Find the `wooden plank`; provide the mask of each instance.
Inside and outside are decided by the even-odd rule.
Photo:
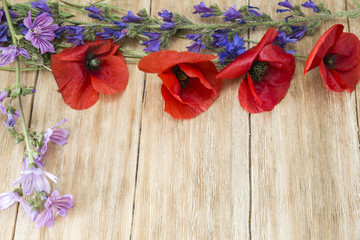
[[[146,82],[145,103],[142,124],[140,151],[135,202],[134,224],[132,234],[132,239],[249,239],[248,229],[249,203],[248,147],[249,139],[248,114],[240,108],[237,98],[237,90],[239,86],[239,81],[226,81],[220,95],[206,112],[190,120],[174,120],[171,116],[164,112],[164,103],[160,92],[161,82],[157,76],[148,74]],[[159,9],[167,9],[173,12],[184,14],[196,22],[202,21],[199,16],[190,15],[194,11],[192,7],[200,1],[161,1],[153,1],[151,14],[156,15]],[[171,42],[171,49],[186,51],[185,44],[189,45],[188,41],[177,41]],[[219,6],[225,5],[225,1],[220,1]]]
[[[7,117],[1,115],[1,125],[0,130],[1,142],[0,167],[1,171],[0,178],[0,193],[6,193],[14,190],[15,187],[11,185],[11,182],[15,180],[19,177],[21,170],[21,166],[25,147],[24,143],[15,145],[13,137],[9,133],[7,129],[2,122],[7,121]],[[5,210],[0,211],[0,239],[11,239],[14,233],[16,217],[18,209],[17,204],[14,204],[13,206]],[[0,71],[1,80],[0,89],[2,89],[12,84],[15,84],[15,73],[7,71]],[[37,73],[35,72],[28,72],[26,73],[21,73],[21,83],[30,86],[34,86]],[[31,106],[33,96],[22,97],[23,101],[24,112],[27,123],[29,123]],[[16,127],[21,128],[21,123],[19,118]],[[17,99],[13,105],[16,109],[18,107]],[[14,68],[14,64],[10,66]]]
[[[32,125],[38,130],[45,129],[65,117],[69,122],[61,126],[70,130],[70,134],[67,143],[64,147],[51,145],[49,151],[45,157],[46,164],[44,168],[48,171],[58,176],[58,184],[52,186],[62,194],[72,193],[77,204],[70,210],[66,218],[56,217],[54,226],[49,229],[45,228],[39,229],[28,218],[23,212],[19,211],[15,234],[15,239],[42,239],[129,239],[132,215],[135,177],[141,114],[144,79],[144,74],[137,70],[136,65],[129,65],[130,79],[126,90],[122,93],[111,96],[101,95],[99,101],[92,108],[82,111],[73,110],[64,103],[62,97],[57,91],[57,86],[51,73],[46,71],[41,72],[38,79],[38,92],[35,98]],[[135,11],[144,7],[149,9],[151,1],[145,0],[137,1],[119,1],[111,3],[119,7]],[[83,19],[90,20],[85,16]]]
[[[322,82],[318,68],[303,77],[304,61],[298,59],[296,72],[289,91],[284,100],[270,113],[251,115],[252,202],[251,231],[253,239],[360,239],[359,220],[359,201],[358,196],[359,182],[359,144],[357,132],[355,100],[355,94],[343,93],[334,93],[327,90]],[[347,24],[345,19],[339,19],[324,23],[320,30],[312,37],[307,37],[297,46],[299,54],[304,55],[308,54],[322,33],[335,23]],[[275,13],[277,1],[265,2],[251,1],[251,5],[259,5],[263,11]],[[340,11],[345,9],[345,1],[330,0],[325,3],[332,11]],[[253,39],[261,39],[261,33],[251,34]],[[303,3],[298,0],[291,3]]]

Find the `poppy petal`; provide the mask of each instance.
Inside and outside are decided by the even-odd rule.
[[[199,106],[190,106],[179,101],[174,97],[164,85],[162,85],[161,91],[163,98],[165,102],[165,112],[169,113],[173,118],[178,119],[188,119],[193,118],[200,114],[200,113],[204,112],[211,103],[206,106],[203,105]]]
[[[91,81],[95,90],[100,93],[108,95],[115,94],[121,92],[126,88],[128,81],[129,74],[128,69],[124,60],[123,57],[110,55],[101,61],[100,67],[98,71],[91,71]]]
[[[181,63],[198,63],[212,60],[216,58],[215,56],[211,55],[200,54],[189,52],[180,52],[169,50],[163,50],[165,51],[154,52],[142,58],[138,64],[139,70],[149,73],[161,73],[165,72],[172,67]]]
[[[164,73],[158,74],[158,77],[162,80],[163,84],[170,92],[174,97],[180,101],[181,101],[181,98],[179,96],[181,91],[181,87],[178,80],[173,72],[172,72],[169,71]]]
[[[238,93],[238,98],[241,106],[247,111],[251,113],[258,113],[266,111],[271,111],[285,96],[290,86],[290,81],[285,84],[281,86],[273,86],[265,82],[257,83],[259,82],[252,82],[251,78],[249,74],[247,74],[240,86]],[[253,83],[253,87],[250,87],[250,80],[252,84]]]
[[[357,66],[359,64],[360,60],[360,42],[356,35],[355,35],[351,33],[342,33],[342,34],[335,44],[329,51],[328,53],[334,54],[337,55],[336,61],[334,65],[335,65],[335,69],[339,71],[347,71],[351,70]]]
[[[216,75],[216,78],[221,79],[233,79],[242,75],[248,72],[256,58],[259,54],[262,49],[267,45],[272,43],[276,38],[278,34],[278,33],[274,28],[270,28],[266,33],[258,44],[258,45],[252,48],[240,55],[232,62],[222,70]]]
[[[218,94],[214,91],[216,90],[206,88],[202,83],[199,78],[191,78],[186,88],[182,89],[180,96],[183,103],[193,106],[197,106],[205,111]]]
[[[341,77],[343,82],[346,86],[348,91],[351,92],[353,91],[360,78],[360,62],[356,67],[351,70],[343,72],[339,71],[337,72]]]
[[[320,65],[320,62],[322,62],[329,49],[333,46],[342,33],[344,28],[344,26],[340,24],[336,24],[329,29],[321,36],[307,59],[304,70],[304,74],[305,74],[312,69]]]
[[[286,84],[290,82],[295,70],[295,59],[293,55],[287,53],[279,47],[275,45],[270,44],[265,46],[258,56],[257,60],[267,62],[267,68],[265,76],[263,78],[262,82],[265,82],[266,84],[270,84],[274,86],[281,86]]]
[[[192,67],[200,71],[202,74],[207,83],[208,82],[212,89],[213,89],[217,92],[220,92],[222,88],[222,79],[218,79],[215,77],[218,72],[213,62],[208,61],[208,62],[197,63],[191,64]],[[205,85],[204,80],[202,79],[200,79],[203,84]]]
[[[51,68],[57,84],[59,88],[59,92],[61,93],[64,100],[71,108],[79,110],[88,108],[92,106],[97,102],[98,98],[98,94],[92,86],[91,82],[90,75],[85,69],[84,63],[78,63],[62,61],[57,55],[51,55]]]
[[[346,87],[342,82],[342,80],[339,76],[336,71],[334,71],[332,72],[327,69],[323,61],[321,61],[320,64],[320,73],[323,81],[325,85],[329,90],[337,92],[343,92],[346,88]]]

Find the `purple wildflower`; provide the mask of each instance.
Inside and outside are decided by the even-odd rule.
[[[310,8],[314,10],[314,12],[319,12],[319,9],[317,5],[311,0],[308,0],[310,1],[303,3],[305,4],[301,4],[301,6],[306,8]]]
[[[121,18],[124,23],[128,23],[141,21],[142,19],[141,17],[137,16],[134,15],[132,11],[128,11],[128,14],[124,16]]]
[[[85,10],[90,12],[89,17],[92,18],[100,20],[105,20],[105,19],[102,14],[100,10],[93,4],[92,5],[91,3],[92,7],[85,7]]]
[[[221,30],[216,30],[212,35],[213,41],[213,45],[218,48],[224,46],[227,39],[228,33],[232,31],[233,30],[227,29],[219,29]]]
[[[202,41],[202,35],[200,34],[189,34],[185,37],[187,38],[194,41],[194,42],[191,46],[187,47],[186,47],[190,53],[191,52],[199,53],[200,50],[205,48]]]
[[[33,157],[33,160],[37,167],[38,167],[42,168],[44,165],[43,161],[42,163],[43,155],[42,153],[41,155],[41,150],[38,150],[39,154],[38,157]],[[22,170],[26,170],[28,168],[30,161],[28,157],[24,159],[22,166]]]
[[[7,21],[5,13],[3,9],[1,9],[0,12],[0,23],[4,21]],[[11,19],[15,19],[19,17],[20,16],[16,13],[10,10],[9,11],[10,17]]]
[[[50,9],[46,2],[46,0],[41,0],[34,2],[30,2],[30,3],[32,7],[32,8],[36,8],[46,12],[50,12]]]
[[[8,26],[4,25],[6,24],[1,24],[3,25],[0,25],[0,42],[7,42],[7,36],[8,30]]]
[[[165,10],[162,11],[164,12],[158,12],[158,15],[163,18],[163,21],[170,22],[174,21],[173,20],[173,13],[171,12],[167,12],[169,11],[165,9]]]
[[[8,128],[13,128],[15,126],[16,122],[16,117],[19,117],[19,112],[17,111],[13,114],[14,113],[9,113],[7,114],[8,118],[8,121],[4,121],[5,126]]]
[[[69,31],[69,33],[66,37],[68,43],[72,43],[76,46],[81,45],[79,44],[84,44],[83,39],[83,35],[84,27],[80,26],[67,26],[66,31]]]
[[[277,5],[284,7],[288,9],[277,9],[276,12],[280,12],[281,13],[289,11],[293,11],[294,9],[294,8],[289,1],[290,0],[286,0],[282,2],[277,3],[279,4]]]
[[[58,25],[52,23],[54,18],[45,13],[41,14],[35,19],[33,23],[31,21],[31,11],[30,9],[28,17],[23,20],[24,24],[29,30],[25,36],[25,39],[31,42],[34,47],[40,49],[42,54],[47,53],[45,52],[50,52],[55,53],[54,47],[49,41],[54,40],[55,36],[54,32],[58,27]]]
[[[96,35],[104,39],[108,39],[109,38],[114,37],[116,41],[118,41],[122,39],[128,32],[128,28],[127,30],[128,25],[125,23],[117,21],[112,22],[121,29],[117,30],[110,28],[105,27],[103,28],[104,32],[96,33]]]
[[[161,30],[167,30],[175,27],[176,25],[176,23],[174,22],[164,22],[161,26]]]
[[[192,13],[195,14],[202,14],[201,17],[210,17],[215,16],[214,11],[212,8],[206,7],[205,3],[201,1],[199,5],[195,5],[192,7],[196,10]]]
[[[54,211],[61,216],[64,217],[67,215],[67,210],[73,207],[75,202],[72,195],[68,194],[59,197],[59,192],[56,190],[54,190],[50,197],[47,200],[44,205],[46,209],[39,217],[37,221],[37,226],[42,228],[45,224],[48,228],[52,226],[54,221]]]
[[[306,26],[291,26],[292,32],[290,36],[288,37],[293,38],[299,40],[306,34],[307,30]]]
[[[48,172],[44,171],[39,167],[40,168],[30,168],[23,170],[21,175],[17,180],[12,183],[12,185],[16,185],[20,183],[21,183],[24,193],[24,194],[28,195],[31,194],[34,189],[38,192],[45,191],[46,193],[50,193],[50,185],[46,177],[47,177],[56,183],[58,181],[57,180],[56,176]]]
[[[258,11],[255,10],[260,10],[260,8],[251,6],[247,6],[249,13],[253,13],[252,14],[258,17],[262,17],[262,13],[261,15]]]
[[[67,121],[68,120],[64,119],[62,120],[53,126],[49,128],[45,131],[44,138],[44,144],[41,149],[41,153],[43,156],[46,152],[48,147],[48,143],[51,141],[59,145],[63,145],[67,143],[67,138],[69,134],[67,130],[62,128],[56,129],[54,131],[54,128]]]
[[[238,19],[241,19],[242,17],[241,13],[235,8],[235,6],[233,7],[229,7],[227,11],[223,13],[224,19],[224,21],[230,21]]]
[[[6,115],[6,107],[2,104],[2,100],[3,102],[8,96],[8,92],[6,91],[2,91],[0,94],[0,110],[3,115]]]
[[[148,46],[142,51],[154,52],[159,51],[159,48],[161,43],[161,39],[162,33],[143,32],[145,33],[143,34],[151,39],[147,41],[145,41],[141,44],[145,46]]]
[[[0,57],[0,66],[3,66],[13,62],[17,56],[21,55],[30,59],[30,57],[28,53],[25,49],[21,48],[19,48],[15,45],[11,45],[7,47],[0,47],[0,52],[1,50]]]
[[[38,212],[34,211],[32,211],[31,207],[25,202],[22,199],[18,194],[17,192],[8,192],[10,193],[6,193],[0,194],[0,210],[6,209],[7,208],[11,206],[16,202],[19,202],[24,208],[27,214],[31,217],[32,221],[33,221],[36,219]]]
[[[22,200],[20,196],[16,193],[14,192],[10,192],[8,193],[4,193],[0,194],[0,210],[6,209],[7,208],[11,206],[16,202],[21,202]]]

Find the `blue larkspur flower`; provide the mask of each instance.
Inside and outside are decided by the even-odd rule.
[[[8,30],[8,26],[4,25],[6,24],[1,24],[3,25],[0,25],[0,42],[7,42],[7,36]]]
[[[199,53],[200,50],[205,48],[202,41],[202,35],[200,34],[189,34],[185,37],[187,38],[194,41],[194,42],[191,46],[187,47],[186,47],[190,53],[191,52]]]
[[[308,0],[310,1],[303,3],[305,4],[301,4],[301,6],[306,8],[310,8],[314,10],[314,12],[319,12],[319,9],[317,5],[311,0]]]
[[[142,20],[142,18],[138,16],[135,16],[132,11],[128,11],[128,14],[124,16],[121,18],[124,23],[128,23],[137,22]]]
[[[233,60],[238,56],[246,51],[246,48],[244,47],[245,43],[243,40],[239,35],[235,34],[232,40],[229,40],[227,36],[224,45],[224,49],[218,53],[219,59],[221,60],[222,64],[222,65],[226,65]]]
[[[201,17],[210,17],[215,16],[214,11],[212,8],[206,7],[205,3],[201,1],[199,5],[195,5],[192,7],[196,10],[192,13],[195,14],[202,14]]]
[[[150,52],[154,52],[159,51],[159,48],[161,44],[161,39],[162,33],[143,32],[145,36],[149,37],[151,39],[143,42],[142,45],[147,46],[143,51]]]
[[[255,10],[260,10],[260,8],[251,6],[247,6],[249,12],[258,17],[262,17],[262,14]]]
[[[89,7],[85,7],[85,10],[91,13],[88,16],[91,18],[101,20],[105,20],[105,19],[102,14],[100,10],[93,4],[90,4],[93,6]]]
[[[289,1],[290,0],[286,0],[282,2],[277,3],[279,4],[277,5],[284,7],[288,9],[277,9],[276,12],[280,12],[281,13],[289,11],[293,11],[294,9],[294,8]]]
[[[235,8],[235,6],[233,7],[229,7],[227,11],[223,13],[224,19],[224,21],[230,21],[238,19],[241,19],[242,17],[241,13]]]
[[[38,0],[40,1],[30,2],[32,8],[36,8],[38,9],[46,12],[50,12],[50,9],[46,2],[46,0]]]

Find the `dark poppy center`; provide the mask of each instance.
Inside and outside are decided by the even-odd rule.
[[[335,63],[337,59],[338,55],[334,54],[326,54],[323,60],[324,64],[325,64],[326,68],[333,69],[335,68]]]
[[[177,64],[176,66],[172,68],[172,71],[178,80],[178,81],[182,90],[183,89],[188,86],[189,81],[189,77],[186,73],[182,71],[180,67]]]
[[[263,78],[266,73],[266,71],[268,67],[266,62],[258,61],[254,61],[254,62],[251,67],[249,71],[250,77],[251,75],[252,80],[256,80],[257,82],[261,82]]]
[[[87,68],[90,70],[97,70],[100,66],[100,60],[93,54],[87,54],[86,57],[85,63]]]

